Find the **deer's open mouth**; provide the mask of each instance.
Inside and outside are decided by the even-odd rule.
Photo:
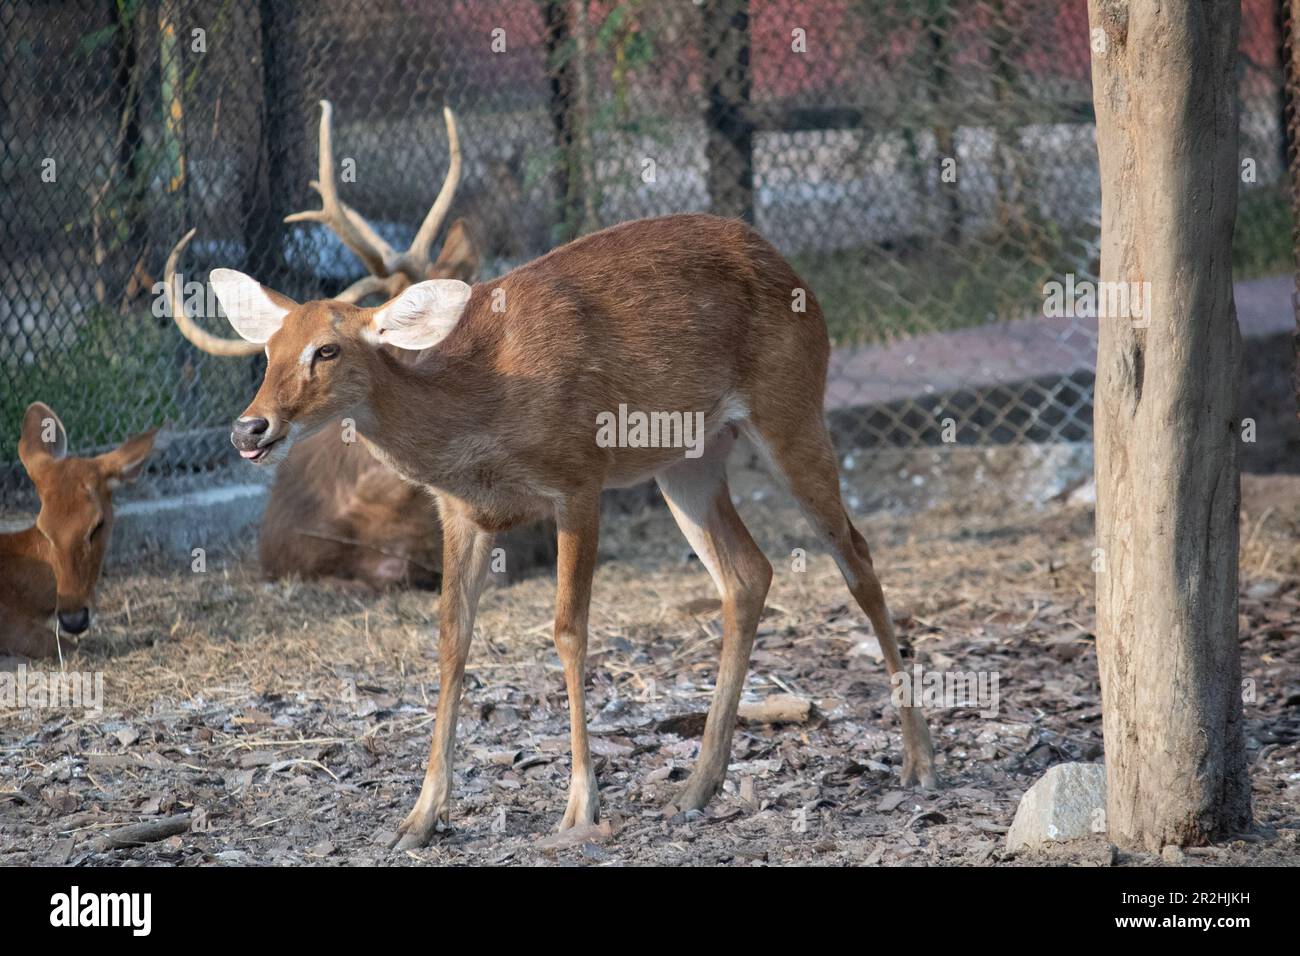
[[[256,463],[259,463],[265,460],[275,446],[278,445],[282,438],[279,438],[259,447],[249,450],[240,449],[239,453],[243,459]]]

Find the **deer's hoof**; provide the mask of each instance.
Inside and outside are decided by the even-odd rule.
[[[558,832],[564,832],[573,828],[594,825],[599,819],[599,797],[594,775],[581,786],[571,786],[565,813],[558,827]]]
[[[410,813],[399,827],[395,838],[390,845],[390,849],[401,851],[422,848],[430,843],[441,827],[439,814],[420,814],[418,808]]]
[[[683,787],[669,802],[667,809],[673,813],[685,813],[691,811],[702,811],[721,787],[722,780],[717,781],[698,779],[693,773],[687,780]]]
[[[901,773],[901,782],[903,786],[918,786],[926,791],[939,788],[939,781],[933,766],[933,757],[929,756],[924,760],[917,760],[909,756],[905,757]]]

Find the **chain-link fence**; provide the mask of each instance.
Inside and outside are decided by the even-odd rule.
[[[284,221],[285,215],[320,205],[307,183],[316,175],[318,100],[331,100],[340,195],[396,247],[408,243],[442,183],[449,159],[440,106],[456,110],[465,167],[450,217],[466,219],[489,278],[576,235],[631,218],[698,210],[750,218],[793,262],[823,303],[836,347],[827,401],[840,439],[859,446],[1087,440],[1097,321],[1074,310],[1070,291],[1096,277],[1100,204],[1089,77],[1091,45],[1085,0],[392,0],[292,3],[279,0],[7,0],[0,12],[0,245],[0,497],[14,498],[25,485],[14,454],[23,407],[40,398],[64,416],[76,451],[89,451],[165,420],[177,436],[163,464],[168,470],[208,469],[231,457],[225,430],[260,380],[260,360],[208,357],[183,340],[161,309],[156,286],[168,251],[187,228],[198,229],[179,266],[188,283],[219,265],[237,267],[299,298],[335,294],[366,271],[325,226]],[[1240,75],[1243,183],[1236,244],[1239,279],[1290,271],[1277,2],[1246,0]],[[1056,281],[1066,292],[1055,310],[1045,287]]]

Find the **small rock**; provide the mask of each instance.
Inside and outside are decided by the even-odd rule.
[[[1104,830],[1105,792],[1105,767],[1101,764],[1063,763],[1051,767],[1022,797],[1007,837],[1007,849],[1012,851],[1083,838]]]
[[[1176,845],[1171,844],[1163,847],[1161,852],[1161,856],[1165,863],[1172,865],[1182,865],[1185,861],[1185,856],[1183,850]]]

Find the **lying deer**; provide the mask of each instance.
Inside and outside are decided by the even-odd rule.
[[[337,435],[324,431],[301,442],[277,473],[258,535],[261,570],[270,577],[335,578],[361,581],[378,590],[395,584],[436,585],[441,563],[441,533],[435,501],[421,488],[406,482],[356,444],[341,444]],[[462,162],[456,122],[450,110],[443,111],[449,140],[449,163],[445,180],[408,249],[397,253],[337,193],[332,142],[332,105],[323,100],[319,134],[319,178],[310,184],[322,196],[322,209],[286,216],[287,222],[316,221],[326,225],[364,262],[370,274],[341,291],[335,300],[355,304],[374,294],[390,299],[412,283],[428,279],[472,280],[479,268],[478,251],[464,220],[452,222],[437,260],[430,260],[432,245],[452,204],[459,182]],[[217,356],[249,356],[263,351],[259,344],[214,336],[197,325],[185,311],[178,273],[179,258],[196,232],[192,229],[175,245],[165,265],[172,316],[183,335],[200,350]],[[419,353],[392,349],[391,354],[402,361],[419,362]]]
[[[131,437],[116,449],[93,458],[68,458],[65,426],[50,407],[38,401],[26,409],[19,445],[20,460],[36,488],[41,506],[34,527],[0,536],[0,653],[17,653],[32,657],[52,656],[57,653],[56,633],[45,621],[54,614],[62,631],[76,636],[89,628],[94,593],[113,522],[112,491],[122,483],[137,478],[153,448],[156,429]]]
[[[253,400],[233,425],[232,442],[247,461],[267,465],[342,416],[354,418],[369,450],[407,480],[432,490],[439,502],[445,534],[439,632],[441,681],[429,762],[417,803],[400,827],[400,847],[422,846],[449,815],[454,729],[475,614],[496,532],[550,514],[558,526],[558,581],[554,639],[564,670],[571,721],[572,777],[561,829],[596,821],[599,801],[585,723],[584,662],[602,490],[655,478],[684,534],[722,595],[724,626],[719,672],[696,767],[673,802],[680,810],[701,808],[723,783],[741,689],[773,570],[732,506],[724,464],[735,437],[742,432],[786,484],[832,554],[857,602],[873,624],[891,675],[903,666],[893,626],[865,541],[840,502],[838,466],[822,414],[829,345],[824,317],[813,295],[776,250],[744,223],[704,215],[681,215],[626,223],[576,240],[488,284],[433,280],[413,284],[382,306],[365,308],[339,301],[295,302],[234,270],[213,269],[209,280],[238,335],[267,349],[267,373]],[[612,447],[600,438],[599,423],[626,410],[701,415],[705,440],[698,456],[673,447]],[[935,784],[931,741],[921,710],[903,706],[903,783]],[[397,360],[391,347],[423,353],[416,364]]]

